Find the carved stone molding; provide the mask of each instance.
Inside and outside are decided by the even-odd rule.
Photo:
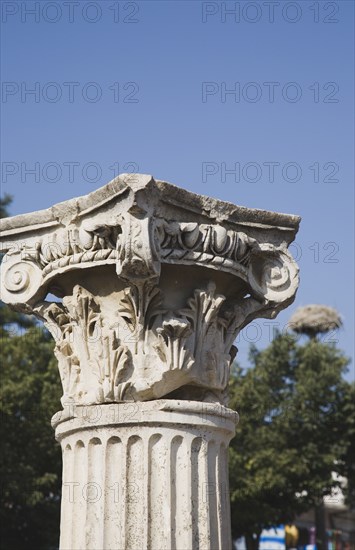
[[[62,404],[72,403],[83,405],[130,401],[146,401],[164,397],[225,403],[230,364],[236,353],[233,343],[239,331],[255,317],[272,317],[293,301],[298,284],[298,268],[287,249],[297,232],[299,221],[298,217],[244,208],[193,194],[145,175],[122,175],[94,193],[56,205],[46,210],[2,220],[1,244],[4,255],[1,268],[1,299],[18,310],[35,315],[43,320],[55,339],[58,364],[63,387]],[[58,302],[46,298],[49,293],[58,297]]]

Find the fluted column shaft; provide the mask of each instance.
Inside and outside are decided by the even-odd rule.
[[[159,400],[154,402],[97,405],[82,407],[56,415],[53,422],[56,427],[56,437],[61,442],[63,453],[63,483],[60,550],[144,550],[227,550],[231,547],[227,452],[229,442],[234,433],[237,414],[223,406],[189,401]]]

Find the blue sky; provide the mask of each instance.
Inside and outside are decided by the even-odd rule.
[[[345,328],[333,336],[348,355],[353,357],[354,315],[353,209],[354,205],[354,104],[354,3],[349,0],[334,2],[287,1],[207,2],[194,1],[93,2],[2,2],[2,162],[1,191],[15,197],[10,211],[13,215],[44,208],[63,200],[88,193],[112,179],[118,172],[140,171],[196,192],[210,195],[242,205],[302,215],[302,223],[296,243],[291,249],[301,267],[301,283],[295,303],[273,322],[282,329],[297,306],[313,303],[327,304],[341,311]],[[239,361],[246,366],[249,343],[266,346],[272,329],[261,319],[239,337]],[[354,379],[353,365],[347,378]]]

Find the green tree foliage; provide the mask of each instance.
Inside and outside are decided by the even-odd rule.
[[[355,509],[355,382],[348,385],[345,397],[343,403],[343,423],[341,427],[342,434],[341,436],[344,443],[342,452],[339,463],[339,473],[346,478],[348,483],[345,495],[347,504],[350,508]]]
[[[0,320],[1,418],[0,430],[1,452],[0,472],[2,481],[0,518],[1,522],[1,549],[22,550],[28,549],[45,550],[58,547],[60,492],[61,480],[61,455],[59,445],[55,442],[53,430],[50,424],[51,417],[60,407],[60,383],[56,363],[53,356],[53,342],[47,331],[30,319],[7,308],[4,304],[0,303]],[[2,215],[6,214],[7,201],[1,201],[0,210]]]
[[[296,515],[308,510],[317,505],[336,483],[331,472],[349,473],[347,462],[350,458],[349,437],[349,423],[345,425],[346,409],[352,406],[350,399],[351,386],[342,378],[349,360],[334,345],[322,343],[315,339],[309,340],[303,345],[298,344],[296,338],[289,335],[277,335],[268,348],[262,351],[252,348],[250,358],[253,367],[245,371],[236,366],[231,382],[231,407],[239,412],[240,420],[236,436],[232,441],[230,452],[230,476],[233,536],[247,536],[250,548],[253,533],[259,534],[263,528],[292,521]]]
[[[5,194],[5,196],[0,198],[0,219],[7,217],[9,215],[8,212],[8,206],[11,204],[12,200],[12,196],[8,194]]]

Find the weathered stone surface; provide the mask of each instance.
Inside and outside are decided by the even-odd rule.
[[[236,353],[233,343],[239,331],[256,317],[273,317],[293,301],[298,284],[298,269],[287,249],[298,229],[299,217],[238,207],[228,203],[190,193],[146,175],[123,175],[92,194],[58,204],[47,210],[1,220],[1,247],[5,254],[1,268],[1,299],[12,307],[42,319],[54,337],[63,391],[63,410],[52,419],[63,450],[63,490],[60,546],[62,550],[104,549],[125,550],[231,550],[228,487],[227,448],[237,420],[236,413],[226,408],[229,369]],[[57,302],[47,298],[47,294],[57,296]]]
[[[57,439],[61,442],[64,458],[61,527],[61,547],[65,550],[123,550],[170,550],[228,550],[231,546],[227,452],[229,442],[234,433],[236,413],[216,404],[170,400],[157,400],[144,403],[127,403],[70,408],[53,419]]]
[[[2,250],[6,252],[2,265],[1,299],[15,308],[42,318],[56,341],[56,350],[63,387],[63,403],[88,404],[156,399],[167,396],[188,399],[225,403],[230,363],[236,353],[232,343],[240,330],[255,317],[272,317],[293,301],[298,283],[298,268],[286,249],[298,229],[299,217],[245,208],[194,194],[148,176],[135,174],[120,176],[104,187],[86,196],[64,202],[45,210],[2,220]],[[45,300],[48,292],[62,298],[62,304]]]

